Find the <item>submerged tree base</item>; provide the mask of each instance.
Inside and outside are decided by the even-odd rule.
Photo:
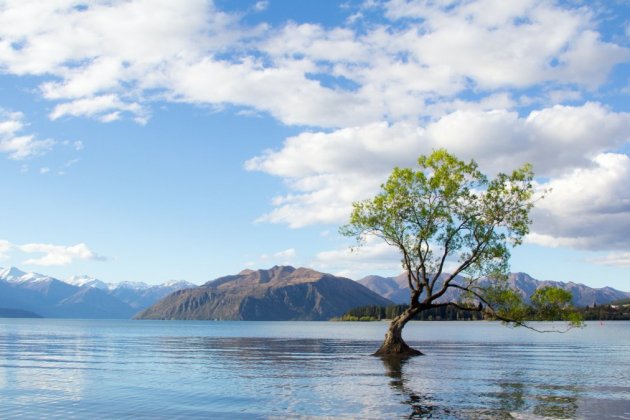
[[[409,346],[403,341],[395,343],[384,343],[373,355],[383,358],[394,359],[404,359],[412,357],[424,355],[424,353]]]

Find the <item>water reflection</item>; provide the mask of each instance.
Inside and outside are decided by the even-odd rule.
[[[527,406],[526,399],[526,387],[523,383],[515,382],[503,382],[499,384],[501,391],[496,396],[498,400],[498,404],[501,409],[505,411],[510,411],[521,412],[525,410]]]
[[[387,418],[493,419],[566,418],[630,418],[630,323],[620,325],[611,335],[581,336],[570,345],[539,336],[507,340],[499,325],[464,323],[456,330],[457,340],[446,335],[438,340],[412,343],[426,350],[428,356],[406,360],[383,360],[370,356],[382,335],[379,325],[331,324],[293,323],[288,335],[286,324],[154,323],[61,322],[63,321],[0,323],[0,417],[60,418],[294,418],[305,417],[378,419]],[[374,328],[371,341],[356,338],[351,332],[358,328]],[[446,334],[444,324],[417,325],[431,334]],[[307,334],[309,327],[311,336],[283,338],[289,335]],[[345,337],[341,332],[343,327],[349,329]]]
[[[575,388],[570,391],[574,394],[572,395],[561,396],[557,395],[539,395],[536,397],[537,403],[533,410],[534,414],[539,416],[555,418],[563,418],[565,419],[576,418],[579,406],[578,403],[578,392]]]
[[[439,413],[441,416],[450,414],[448,410],[441,410],[437,408],[428,396],[416,392],[409,386],[408,381],[403,372],[404,365],[409,362],[409,359],[391,358],[386,357],[381,359],[385,369],[385,373],[391,380],[389,384],[393,390],[403,398],[403,404],[409,405],[411,411],[407,418],[411,419],[434,417]]]
[[[580,388],[572,385],[558,386],[539,385],[530,383],[518,382],[512,381],[515,379],[519,379],[519,375],[511,378],[512,382],[499,382],[500,390],[495,396],[502,411],[511,413],[517,417],[523,413],[530,412],[537,416],[566,419],[579,417]],[[522,377],[523,382],[528,379]]]
[[[525,418],[551,418],[560,419],[581,418],[580,407],[581,398],[580,387],[571,385],[549,385],[532,383],[525,373],[517,371],[510,373],[511,382],[503,381],[498,383],[500,391],[485,395],[481,392],[479,396],[485,408],[465,407],[465,400],[472,396],[463,397],[462,401],[444,401],[439,394],[435,396],[425,390],[418,389],[418,375],[422,376],[423,372],[417,369],[407,372],[407,368],[414,363],[417,359],[381,358],[385,370],[385,375],[390,378],[389,385],[401,398],[401,402],[410,408],[408,419],[424,418],[459,419],[502,419]],[[484,399],[486,395],[491,398]]]

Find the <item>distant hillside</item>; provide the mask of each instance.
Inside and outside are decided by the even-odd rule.
[[[0,318],[41,318],[41,316],[35,313],[28,311],[19,309],[5,308],[0,308]]]
[[[276,266],[268,270],[246,270],[236,275],[226,276],[207,283],[197,288],[175,292],[136,316],[137,319],[185,319],[208,320],[212,319],[233,320],[325,320],[341,315],[353,307],[371,305],[390,305],[391,301],[380,296],[352,280],[318,272],[307,268],[295,268],[287,266]]]
[[[407,275],[403,273],[395,277],[383,277],[375,275],[368,276],[358,281],[359,283],[380,295],[396,303],[408,303],[410,297],[410,293],[408,285]]]
[[[147,308],[168,295],[176,291],[186,289],[197,287],[197,285],[184,281],[171,281],[158,285],[149,286],[145,284],[133,283],[122,283],[110,289],[109,293],[113,296],[132,307],[136,313]]]
[[[507,283],[527,300],[539,288],[546,286],[553,286],[562,288],[572,293],[574,306],[587,306],[607,304],[620,299],[630,298],[630,292],[623,292],[609,287],[599,288],[592,288],[585,285],[571,282],[566,283],[547,280],[543,281],[537,280],[525,273],[510,273]],[[406,304],[409,300],[409,291],[406,274],[402,274],[396,277],[389,277],[369,276],[359,280],[361,284],[384,297],[400,304]],[[451,288],[441,300],[445,301],[457,299],[457,292]]]
[[[610,303],[610,304],[615,305],[626,306],[630,305],[630,298],[626,298],[624,299],[618,300],[611,302]]]
[[[607,304],[620,299],[630,298],[630,292],[625,292],[614,289],[610,287],[598,288],[592,288],[582,284],[571,282],[566,283],[562,282],[546,280],[537,280],[524,273],[511,273],[509,279],[510,285],[521,292],[523,296],[527,298],[533,294],[536,289],[546,286],[552,286],[564,289],[572,293],[573,297],[573,305],[581,307],[596,305]]]
[[[107,284],[97,279],[85,276],[71,278],[65,281],[41,274],[24,272],[14,267],[0,269],[0,308],[9,308],[13,311],[21,311],[25,314],[31,313],[50,318],[72,318],[129,319],[136,313],[176,290],[196,286],[183,281],[169,282],[155,287],[140,283]]]

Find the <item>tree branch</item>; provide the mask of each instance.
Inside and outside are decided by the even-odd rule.
[[[440,263],[436,272],[431,282],[431,292],[442,272],[445,261],[449,253],[450,242],[454,239],[455,235],[461,231],[464,227],[466,223],[471,219],[466,217],[462,222],[449,236],[445,244],[443,254],[441,258]]]
[[[527,324],[523,321],[509,318],[499,315],[494,307],[482,296],[473,290],[460,286],[456,284],[453,284],[450,286],[471,293],[483,303],[485,304],[490,311],[492,316],[497,319],[503,322],[526,328],[540,333],[548,333],[552,332],[561,333],[565,333],[574,328],[574,327],[570,325],[564,330],[541,330],[533,327]],[[452,304],[450,302],[445,305]]]

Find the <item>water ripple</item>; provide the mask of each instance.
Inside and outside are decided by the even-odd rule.
[[[630,418],[630,323],[608,323],[606,328],[590,327],[567,336],[538,335],[507,329],[495,323],[412,323],[406,330],[410,342],[428,355],[400,363],[385,362],[369,355],[377,348],[385,327],[382,323],[363,324],[327,323],[259,323],[24,320],[0,321],[0,418],[151,418],[409,418],[486,419],[515,418]]]

